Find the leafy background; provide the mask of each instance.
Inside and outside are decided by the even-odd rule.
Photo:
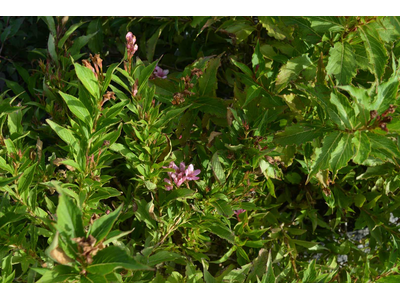
[[[399,282],[398,257],[399,225],[399,142],[400,122],[396,108],[398,104],[400,18],[394,17],[9,17],[0,20],[0,186],[0,252],[1,282]],[[166,192],[164,181],[171,161],[193,164],[200,171],[200,179]],[[135,55],[132,70],[125,70],[126,53],[125,36],[129,30],[136,35],[139,48]],[[81,64],[83,59],[94,61],[88,54],[101,54],[103,70],[95,75]],[[153,78],[152,73],[157,64],[170,72],[167,79]],[[103,96],[112,91],[116,97],[105,102]]]

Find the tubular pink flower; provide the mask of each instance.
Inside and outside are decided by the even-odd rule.
[[[169,72],[169,70],[164,70],[158,66],[156,66],[154,71],[153,73],[155,77],[159,78],[166,79]]]
[[[198,169],[199,170],[194,170],[194,168],[193,164],[190,164],[185,172],[185,173],[187,180],[197,180],[200,178],[196,176],[202,172]]]
[[[170,179],[165,178],[164,181],[169,184],[165,186],[166,190],[168,191],[173,189],[173,187],[172,183]]]
[[[134,43],[136,43],[136,37],[130,32],[129,31],[126,35],[127,44],[126,45],[127,50],[128,54],[128,60],[131,60],[133,56],[138,49],[138,45]]]
[[[181,185],[187,181],[196,180],[200,179],[196,175],[200,174],[200,170],[194,170],[194,168],[192,164],[191,163],[187,169],[186,168],[184,161],[180,163],[179,167],[173,162],[171,162],[168,167],[169,168],[174,169],[174,172],[167,172],[169,179],[165,177],[164,181],[169,184],[167,185],[166,186],[166,190],[171,190],[173,187],[173,183],[177,186],[175,187],[180,187]]]

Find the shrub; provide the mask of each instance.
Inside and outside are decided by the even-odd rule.
[[[400,167],[398,100],[400,17],[150,17],[136,18],[42,17],[9,18],[1,18],[0,77],[4,78],[0,98],[0,252],[1,282],[398,282],[399,205]]]

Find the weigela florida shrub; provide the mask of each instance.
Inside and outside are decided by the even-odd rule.
[[[398,171],[400,167],[398,100],[400,43],[400,19],[396,17],[192,17],[135,18],[27,17],[1,19],[0,77],[5,79],[0,88],[0,252],[1,282],[399,282],[398,256],[400,204]]]

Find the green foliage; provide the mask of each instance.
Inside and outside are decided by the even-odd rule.
[[[399,96],[400,22],[396,17],[72,17],[5,17],[0,20],[0,42],[0,182],[0,282],[258,282],[399,282],[398,262],[400,189]],[[126,45],[126,35],[129,31],[136,35],[137,50],[132,57]]]

